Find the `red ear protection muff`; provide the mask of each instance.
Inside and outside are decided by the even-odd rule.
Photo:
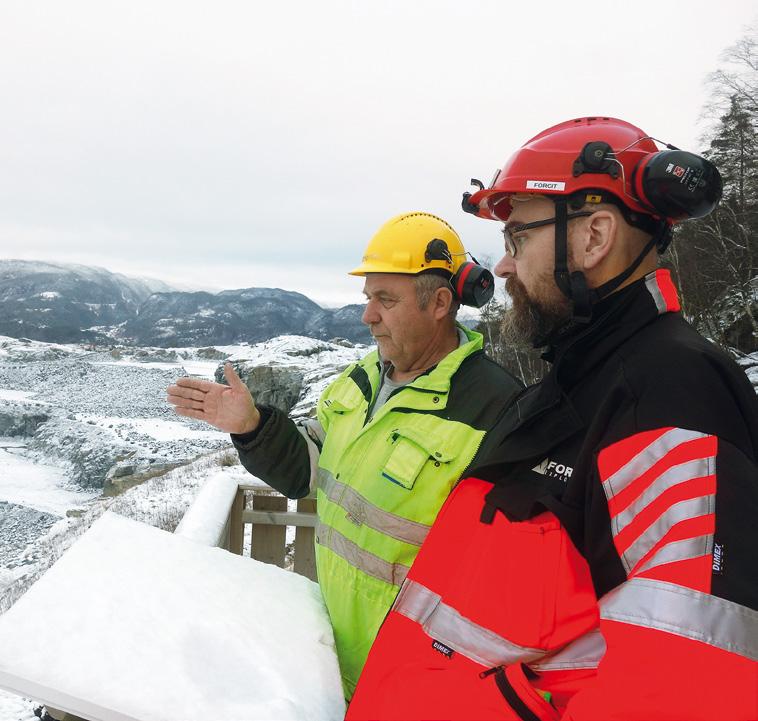
[[[492,299],[495,287],[492,273],[487,269],[474,260],[474,262],[464,262],[450,281],[461,304],[477,308],[481,308]]]
[[[473,262],[467,261],[462,264],[450,279],[450,284],[457,298],[461,304],[478,308],[483,307],[494,295],[494,279],[492,273],[487,269],[479,264],[472,255]],[[446,260],[453,262],[447,244],[442,239],[434,239],[427,245],[425,256],[427,262],[434,260]]]
[[[692,153],[676,149],[672,149],[645,156],[634,169],[632,177],[632,185],[634,192],[641,202],[650,207],[663,218],[673,221],[703,217],[713,211],[721,198],[722,190],[722,180],[716,166],[707,159]]]

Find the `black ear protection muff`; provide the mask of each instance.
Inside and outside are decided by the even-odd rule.
[[[490,301],[494,293],[494,277],[488,269],[480,265],[472,255],[472,261],[465,261],[450,278],[450,284],[457,298],[463,305],[480,308]],[[433,260],[442,260],[453,263],[452,256],[445,241],[440,239],[434,239],[428,243],[425,253],[425,259],[428,263]]]
[[[636,200],[653,214],[671,223],[690,218],[700,218],[713,211],[721,198],[722,190],[722,181],[718,170],[712,162],[696,154],[680,150],[671,145],[669,149],[645,155],[633,169],[630,182]],[[586,144],[574,162],[573,173],[575,177],[584,173],[606,173],[616,180],[623,168],[615,151],[604,141],[595,141]]]
[[[702,217],[713,211],[721,198],[723,184],[718,170],[715,165],[705,158],[689,152],[676,149],[670,149],[646,156],[634,169],[631,181],[635,193],[642,202],[655,210],[656,214],[673,221]]]

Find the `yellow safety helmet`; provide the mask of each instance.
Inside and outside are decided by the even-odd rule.
[[[460,238],[453,228],[439,217],[423,212],[413,212],[399,215],[392,218],[383,225],[368,243],[360,265],[349,273],[353,275],[363,276],[369,273],[392,273],[417,274],[434,269],[446,271],[453,275],[466,260],[466,253]]]
[[[422,212],[413,212],[395,216],[385,223],[368,243],[360,265],[349,273],[353,275],[364,276],[369,273],[391,273],[415,275],[431,271],[442,271],[450,274],[450,286],[460,302],[473,307],[480,307],[490,300],[494,291],[494,281],[491,273],[472,257],[473,262],[467,261],[467,254],[459,236],[449,224],[437,216]]]

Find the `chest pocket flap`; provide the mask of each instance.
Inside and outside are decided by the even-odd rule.
[[[382,471],[382,477],[407,489],[412,489],[420,473],[427,462],[438,466],[444,463],[448,463],[455,457],[440,439],[428,434],[423,434],[411,429],[397,429],[392,432],[390,440],[393,447]]]
[[[323,401],[324,410],[328,412],[341,413],[346,413],[351,411],[366,403],[362,392],[352,379],[347,378],[342,380],[332,388],[328,398]]]

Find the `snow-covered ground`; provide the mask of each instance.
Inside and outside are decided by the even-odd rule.
[[[252,346],[242,345],[212,348],[143,349],[121,348],[110,351],[0,337],[0,578],[0,614],[7,610],[106,509],[172,531],[202,485],[219,474],[230,475],[238,482],[251,482],[251,477],[238,465],[228,465],[229,437],[199,422],[177,417],[165,400],[166,387],[182,374],[212,379],[225,359],[251,367],[261,365],[296,367],[303,377],[302,388],[293,415],[309,415],[320,392],[340,370],[369,351],[366,347],[334,344],[289,335]],[[144,465],[149,479],[114,496],[101,497],[101,487],[87,487],[72,481],[85,477],[74,467],[79,460],[95,469],[87,477],[101,477],[110,463],[122,467]],[[34,702],[0,691],[0,721],[33,721]],[[11,428],[13,437],[3,437],[1,428]]]
[[[62,483],[63,469],[59,466],[34,461],[23,454],[24,448],[13,439],[0,438],[0,502],[12,503],[62,517],[71,509],[79,508],[99,495],[98,491],[81,489],[69,484]]]
[[[38,537],[68,523],[99,496],[105,482],[109,493],[120,490],[145,477],[157,475],[202,455],[230,448],[229,436],[199,422],[177,416],[166,400],[166,388],[180,376],[191,374],[212,379],[225,358],[251,366],[284,366],[297,369],[304,379],[294,414],[309,415],[322,389],[337,372],[367,352],[367,347],[328,343],[298,336],[286,336],[251,346],[239,345],[200,349],[194,348],[159,349],[125,348],[101,350],[72,345],[49,344],[0,336],[0,517],[1,539],[0,572],[29,564],[28,546]],[[11,437],[3,439],[3,427]]]
[[[2,613],[29,589],[45,572],[106,510],[157,527],[173,530],[203,485],[220,475],[232,478],[236,483],[249,482],[250,476],[238,465],[225,465],[229,460],[227,451],[222,451],[207,456],[129,489],[119,496],[93,499],[80,513],[58,521],[30,543],[21,556],[21,563],[13,568],[0,568],[0,613]],[[0,691],[0,721],[36,721],[33,711],[39,703]],[[31,647],[40,641],[32,637],[29,641]]]
[[[339,721],[344,716],[344,703],[331,626],[317,585],[304,577],[130,520],[107,512],[79,539],[77,543],[0,621],[0,681],[19,689],[40,688],[46,700],[90,718],[102,718],[107,710],[145,721],[191,720],[214,721],[286,719],[308,721]],[[39,632],[46,642],[30,652],[28,639]]]

